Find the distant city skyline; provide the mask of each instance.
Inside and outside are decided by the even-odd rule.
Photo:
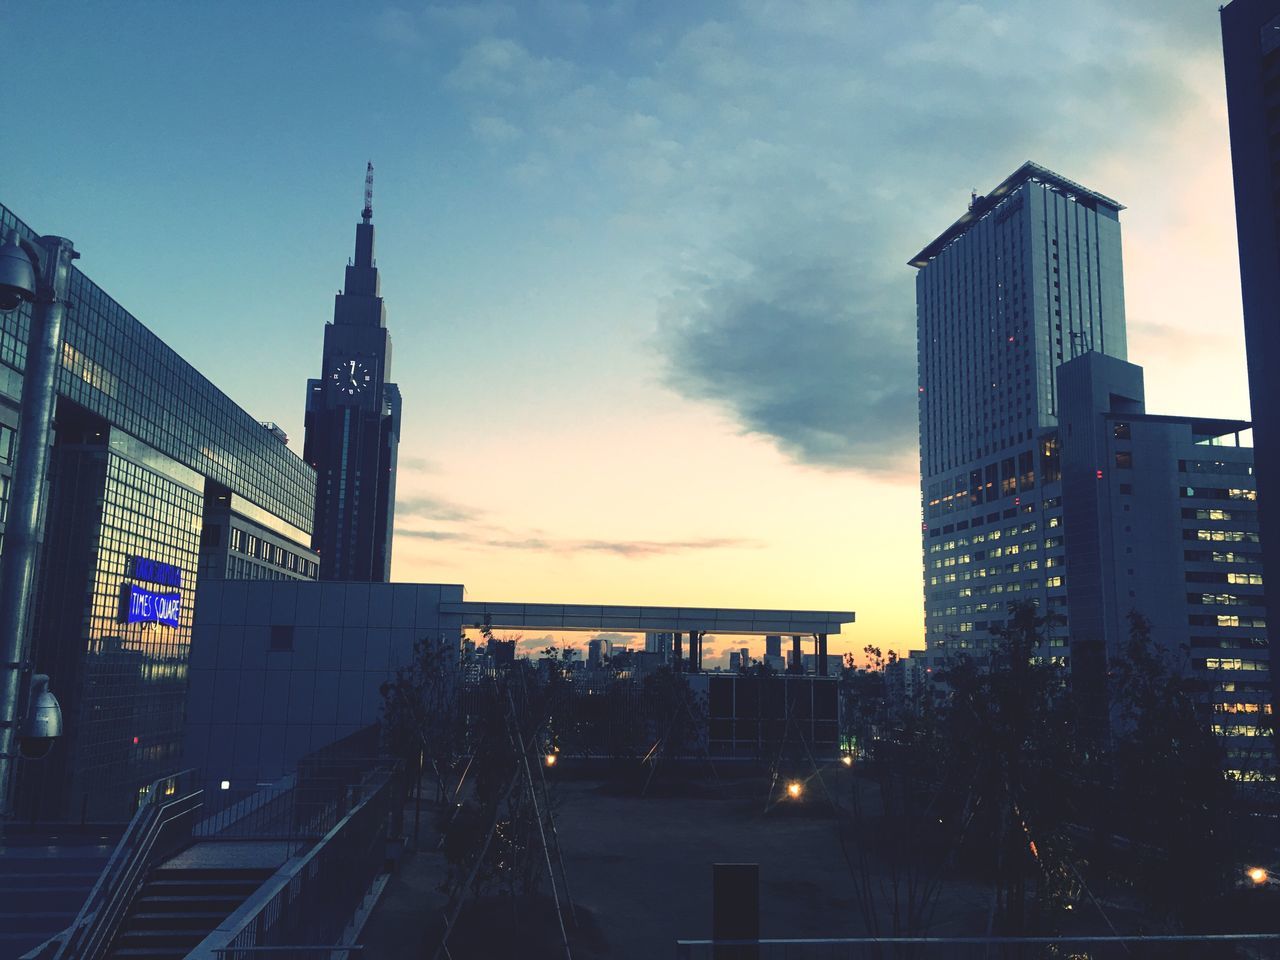
[[[546,3],[389,6],[359,17],[343,4],[317,4],[305,19],[286,6],[66,8],[0,3],[15,111],[5,142],[5,200],[21,218],[75,239],[85,271],[244,408],[285,428],[300,455],[306,379],[315,376],[318,328],[332,314],[336,258],[348,251],[365,161],[376,163],[379,254],[404,402],[393,580],[466,583],[474,598],[858,610],[859,621],[831,651],[922,646],[913,272],[902,260],[963,212],[969,196],[1031,158],[1123,202],[1129,353],[1147,367],[1147,403],[1163,412],[1248,417],[1220,36],[1216,2],[1096,4],[1045,32],[1050,4],[936,4],[929,8],[759,1],[738,6]]]

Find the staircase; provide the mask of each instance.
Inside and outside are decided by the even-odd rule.
[[[105,827],[97,829],[25,828],[9,824],[0,845],[0,960],[13,960],[61,931],[71,923],[104,866],[121,831],[122,827]]]
[[[236,867],[211,868],[163,867],[154,870],[134,900],[107,955],[110,959],[143,958],[150,960],[180,960],[248,898],[275,871],[270,868]]]

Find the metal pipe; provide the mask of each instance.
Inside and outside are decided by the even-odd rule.
[[[52,236],[40,238],[34,246],[39,257],[37,290],[33,305],[17,438],[18,447],[11,487],[11,500],[5,534],[5,551],[0,567],[0,667],[4,674],[0,688],[0,819],[11,814],[14,735],[18,721],[22,677],[28,668],[30,619],[41,543],[41,523],[48,462],[49,437],[54,414],[56,382],[72,262],[78,257],[70,240]]]

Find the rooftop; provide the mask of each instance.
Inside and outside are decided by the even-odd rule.
[[[457,602],[440,603],[440,613],[462,615],[464,625],[488,623],[492,626],[511,629],[528,628],[563,630],[595,630],[606,629],[630,632],[677,632],[700,631],[715,634],[763,635],[778,634],[838,634],[842,624],[855,622],[854,612],[631,606],[467,601]]]
[[[911,267],[923,268],[954,240],[968,231],[970,227],[988,214],[1007,196],[1027,182],[1045,183],[1093,208],[1103,206],[1117,212],[1125,208],[1116,201],[1091,190],[1031,161],[1027,161],[986,195],[975,197],[966,213],[908,262]]]

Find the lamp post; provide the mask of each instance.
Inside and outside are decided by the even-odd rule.
[[[26,740],[33,735],[46,742],[61,732],[60,716],[56,725],[48,721],[58,707],[44,677],[39,689],[30,692],[26,719],[19,716],[22,677],[31,666],[27,662],[31,613],[40,544],[40,523],[47,472],[49,432],[54,413],[55,385],[72,265],[78,257],[70,240],[50,235],[29,243],[11,231],[0,250],[0,310],[13,310],[26,301],[33,305],[22,391],[17,448],[0,579],[0,816],[10,816],[15,734],[28,754]]]

